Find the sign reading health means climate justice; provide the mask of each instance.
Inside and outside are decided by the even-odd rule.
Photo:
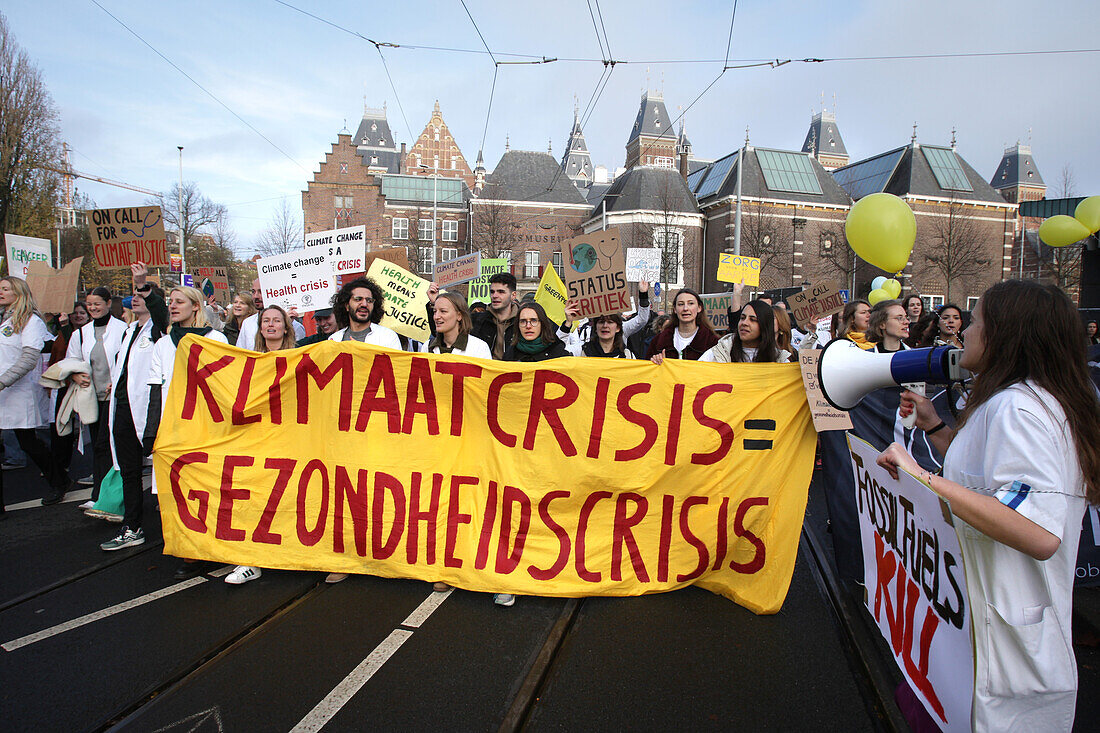
[[[4,235],[8,260],[8,275],[26,280],[30,261],[43,263],[48,267],[52,266],[51,244],[50,240],[7,233]]]
[[[277,305],[288,311],[295,307],[300,314],[330,307],[332,297],[336,291],[335,277],[327,253],[322,249],[315,247],[284,254],[262,258],[257,261],[257,268],[263,300],[266,305]]]
[[[143,261],[149,268],[170,266],[170,261],[166,246],[166,239],[161,208],[156,206],[90,210],[86,213],[97,267],[102,270],[129,269],[131,264]]]
[[[324,247],[336,275],[365,272],[366,234],[366,225],[355,226],[305,234],[304,242],[306,247]]]
[[[295,350],[258,354],[190,335],[181,340],[164,412],[173,429],[158,433],[154,458],[167,554],[271,568],[350,572],[446,582],[468,590],[565,597],[639,595],[697,584],[763,614],[779,611],[791,582],[816,445],[798,369],[794,364],[712,364],[667,360],[660,369],[636,360],[563,359],[554,366],[408,352],[328,341]]]
[[[718,270],[716,278],[720,281],[734,283],[742,283],[746,285],[755,287],[759,285],[761,262],[759,258],[750,257],[728,253],[720,253]]]
[[[865,601],[909,685],[942,731],[969,731],[974,683],[974,663],[971,639],[970,609],[961,549],[947,504],[921,481],[901,470],[897,481],[875,463],[879,452],[868,443],[849,433],[848,438],[854,474],[864,568]]]
[[[434,274],[434,280],[439,288],[447,288],[473,280],[481,276],[481,252],[475,252],[458,258],[436,264]]]
[[[563,244],[563,250],[566,254],[564,282],[569,300],[576,301],[581,318],[630,311],[630,301],[627,285],[624,253],[619,241],[617,230],[610,229],[594,232],[567,240]]]
[[[400,334],[418,341],[425,342],[430,338],[430,326],[427,319],[428,290],[430,282],[389,261],[378,259],[371,263],[367,276],[381,287],[385,302],[381,325],[391,329]]]

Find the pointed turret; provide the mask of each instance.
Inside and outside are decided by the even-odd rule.
[[[574,113],[574,123],[562,158],[561,167],[566,176],[576,183],[581,184],[589,182],[593,179],[594,170],[581,127],[577,109]]]
[[[677,139],[671,128],[671,123],[662,94],[648,90],[642,97],[638,114],[626,146],[626,169],[639,165],[656,165],[673,168]]]
[[[990,185],[1008,201],[1014,203],[1029,200],[1037,200],[1045,197],[1046,187],[1032,156],[1030,146],[1016,144],[1006,148],[996,172],[990,181]]]
[[[824,111],[814,114],[801,151],[815,156],[825,169],[830,171],[848,164],[849,157],[838,129],[835,116],[832,112]]]

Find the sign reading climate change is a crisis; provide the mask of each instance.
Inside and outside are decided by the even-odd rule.
[[[87,212],[88,225],[97,267],[102,270],[119,269],[129,269],[131,264],[142,262],[151,267],[168,267],[170,262],[166,247],[166,239],[161,208],[157,206],[91,210]]]
[[[816,443],[797,364],[712,364],[667,360],[661,367],[638,360],[569,359],[546,365],[408,352],[328,341],[296,350],[256,354],[190,335],[180,342],[164,415],[174,429],[159,432],[154,456],[167,554],[270,568],[323,570],[442,581],[470,590],[551,596],[638,595],[696,584],[725,596],[760,614],[778,612],[789,586],[798,547]]]

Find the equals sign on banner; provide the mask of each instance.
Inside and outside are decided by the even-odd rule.
[[[744,429],[751,431],[765,431],[774,434],[776,428],[776,424],[775,420],[769,419],[749,419],[744,422]],[[744,450],[751,450],[755,451],[768,450],[772,449],[773,443],[771,439],[758,439],[746,438],[742,441]]]

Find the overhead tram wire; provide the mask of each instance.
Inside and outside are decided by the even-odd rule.
[[[592,0],[587,0],[587,3],[591,19],[600,50],[601,58],[606,61],[610,52],[605,50],[603,40],[600,34],[600,30],[597,24],[594,10],[592,4]]]
[[[614,58],[610,49],[609,40],[599,4],[599,0],[594,0],[597,13],[603,33],[603,39],[607,54],[608,61]]]
[[[211,92],[165,55],[153,46],[140,35],[102,5],[96,0],[90,1],[99,8],[132,35],[202,91],[273,148],[293,163],[309,176],[310,172],[296,160]]]
[[[729,55],[732,43],[732,35],[736,16],[737,6],[737,0],[734,0],[730,26],[727,43],[727,47],[723,63],[723,69],[724,71],[729,64]]]

